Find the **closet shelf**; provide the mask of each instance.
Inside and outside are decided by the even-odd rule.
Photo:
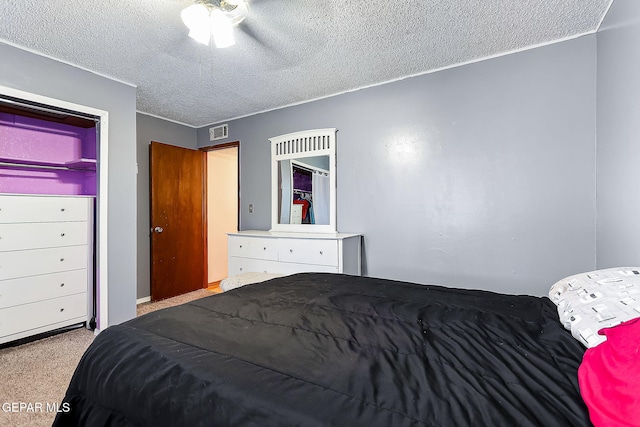
[[[79,169],[91,170],[96,171],[96,159],[81,158],[76,160],[66,162],[65,165],[70,168]]]
[[[47,169],[68,170],[91,171],[96,171],[96,160],[83,158],[61,163],[48,162],[39,160],[27,159],[21,159],[0,157],[0,166],[16,167],[37,168]]]

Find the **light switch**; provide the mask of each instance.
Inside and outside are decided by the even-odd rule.
[[[254,209],[253,204],[249,204],[248,206],[248,210],[251,215],[254,211]]]

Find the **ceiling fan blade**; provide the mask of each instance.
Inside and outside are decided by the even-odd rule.
[[[238,25],[237,28],[254,41],[262,47],[268,47],[267,43],[252,29],[251,25],[250,25],[245,21]]]
[[[200,4],[222,10],[224,12],[230,12],[234,10],[238,7],[238,4],[227,0],[195,0],[195,3]]]
[[[234,4],[230,3],[225,0],[218,1],[219,5],[218,7],[223,11],[226,12],[230,12],[234,10],[238,7],[238,4]]]

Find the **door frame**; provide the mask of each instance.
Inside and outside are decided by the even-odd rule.
[[[96,300],[96,334],[108,327],[108,272],[109,268],[108,259],[108,171],[108,144],[109,112],[84,105],[69,102],[7,87],[0,85],[0,95],[3,95],[53,107],[59,109],[67,110],[97,117],[99,121],[96,127],[97,137],[97,148],[96,153],[98,157],[96,179],[96,232],[95,257],[96,261],[94,266],[96,282],[95,286],[96,294],[91,296]]]
[[[200,151],[207,152],[236,147],[238,151],[237,160],[237,186],[238,190],[237,199],[237,230],[240,230],[241,199],[241,178],[241,145],[239,140],[236,141],[207,146],[198,148]],[[204,232],[204,243],[205,279],[205,283],[208,283],[208,205],[207,201],[208,191],[208,182],[207,178],[208,174],[208,156],[205,156],[205,176],[204,189],[205,205]]]

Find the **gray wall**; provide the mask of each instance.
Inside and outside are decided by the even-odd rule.
[[[0,43],[0,85],[99,109],[109,111],[108,248],[108,269],[109,289],[108,294],[109,324],[117,324],[135,316],[136,276],[136,208],[135,164],[136,160],[135,142],[136,138],[136,89],[132,87],[65,64]]]
[[[327,127],[338,127],[338,231],[364,233],[364,269],[365,275],[512,293],[544,295],[555,281],[567,275],[595,268],[595,76],[596,35],[383,85],[229,122],[229,140],[241,140],[241,229],[270,229],[270,155],[268,138],[293,131]],[[197,130],[199,146],[209,145],[208,127]],[[249,203],[254,204],[254,214],[247,213]]]
[[[196,149],[196,129],[169,121],[138,113],[137,118],[137,161],[138,165],[137,188],[137,276],[137,299],[150,297],[150,235],[149,184],[149,145],[151,141],[161,142],[182,147]]]
[[[550,282],[566,275],[595,268],[595,133],[596,51],[598,67],[597,87],[598,171],[597,268],[638,263],[639,202],[634,198],[640,172],[633,159],[638,157],[640,83],[633,71],[639,69],[640,4],[632,0],[616,0],[599,34],[512,55],[384,85],[230,122],[230,138],[219,143],[241,139],[241,229],[268,229],[270,225],[270,188],[269,137],[299,130],[326,127],[338,127],[338,230],[363,232],[366,275],[516,293],[545,294]],[[134,88],[64,64],[0,43],[0,85],[10,87],[110,111],[109,204],[109,318],[115,324],[135,316],[134,299],[149,296],[148,143],[151,139],[195,149],[195,129],[137,113],[137,138]],[[208,127],[197,130],[197,146],[209,146]],[[254,203],[254,214],[248,214],[248,203]]]
[[[597,170],[598,174],[597,197],[597,242],[598,268],[604,268],[628,265],[633,266],[640,265],[640,152],[640,3],[636,0],[615,0],[598,34],[597,51],[598,64],[597,71]]]

